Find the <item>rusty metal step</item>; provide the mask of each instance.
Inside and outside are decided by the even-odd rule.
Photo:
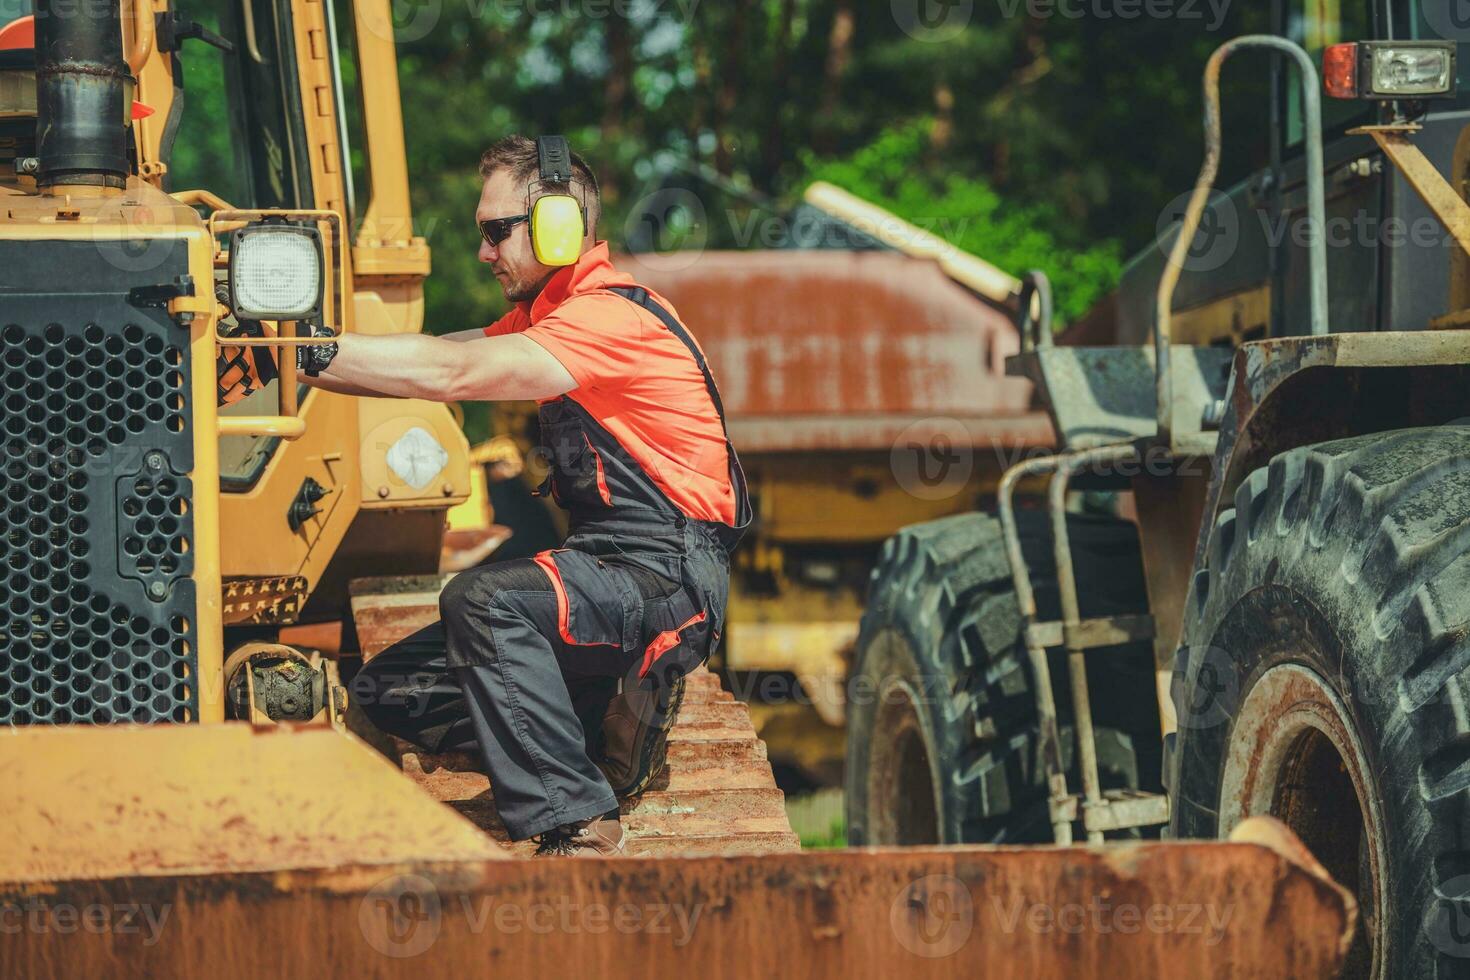
[[[752,790],[775,788],[769,763],[763,758],[721,758],[718,753],[712,757],[703,758],[689,757],[668,768],[654,780],[645,796],[657,791]],[[479,769],[479,763],[466,753],[428,754],[409,747],[403,751],[402,762],[405,773],[437,800],[467,799],[489,791],[489,780]]]
[[[780,833],[749,833],[734,835],[687,836],[661,838],[657,837],[645,837],[629,843],[629,854],[636,856],[689,856],[749,854],[797,851],[801,843],[794,832],[787,831]]]
[[[751,724],[748,706],[739,701],[708,701],[698,702],[685,699],[676,717],[676,725],[680,727],[728,727],[745,728]]]
[[[774,815],[740,815],[710,814],[696,812],[680,813],[645,812],[640,806],[635,805],[624,810],[620,819],[630,842],[650,837],[665,839],[676,838],[791,833],[784,811]],[[502,842],[509,842],[498,820],[492,799],[482,797],[473,800],[449,802],[450,806]]]
[[[670,732],[668,738],[669,743],[723,741],[742,740],[746,732],[739,727],[710,725],[693,725],[687,726],[677,725]]]
[[[667,749],[667,759],[670,767],[678,766],[695,768],[710,765],[722,765],[728,762],[751,760],[767,761],[766,745],[753,737],[741,738],[723,738],[699,741],[684,740],[681,733],[671,731]]]
[[[775,785],[765,746],[756,735],[747,706],[723,688],[719,677],[702,667],[686,675],[683,699],[668,739],[665,768],[641,797],[621,803],[622,820],[632,853],[683,854],[742,853],[797,850],[800,845],[785,814],[783,794]],[[407,580],[355,580],[350,587],[361,650],[368,658],[437,616],[442,576]],[[508,843],[494,806],[492,788],[475,753],[427,753],[403,742],[396,743],[403,772],[432,797],[461,812],[492,837]],[[528,845],[515,844],[511,853],[521,853]]]

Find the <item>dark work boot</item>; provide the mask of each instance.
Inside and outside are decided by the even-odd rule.
[[[646,682],[633,689],[627,689],[613,698],[603,719],[600,750],[594,760],[619,798],[639,795],[661,773],[665,765],[667,738],[682,700],[685,679],[680,676],[667,683]]]
[[[579,857],[616,857],[626,855],[624,833],[616,812],[558,827],[539,836],[534,857],[562,856]]]

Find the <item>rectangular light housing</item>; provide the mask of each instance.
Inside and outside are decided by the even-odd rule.
[[[1442,98],[1453,96],[1456,91],[1456,44],[1452,42],[1426,41],[1366,41],[1333,45],[1325,49],[1323,55],[1323,82],[1327,94],[1336,98],[1381,100]]]
[[[313,318],[321,314],[324,280],[323,247],[319,231],[313,227],[267,222],[251,224],[232,233],[229,263],[231,305],[237,318],[257,320],[300,320]]]

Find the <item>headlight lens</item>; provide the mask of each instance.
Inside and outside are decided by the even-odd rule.
[[[1450,90],[1453,84],[1451,52],[1441,47],[1420,47],[1384,46],[1372,50],[1372,87],[1374,92],[1385,95],[1415,96],[1444,94]]]
[[[296,320],[315,316],[320,312],[323,284],[323,264],[320,237],[316,229],[294,226],[252,225],[233,233],[230,257],[230,278],[232,302],[236,316],[248,319]]]

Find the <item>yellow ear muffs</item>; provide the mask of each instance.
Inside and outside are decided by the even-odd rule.
[[[531,240],[536,260],[544,265],[555,267],[573,265],[580,256],[585,229],[584,213],[580,202],[574,196],[563,194],[551,194],[537,199],[532,206],[529,224]]]

